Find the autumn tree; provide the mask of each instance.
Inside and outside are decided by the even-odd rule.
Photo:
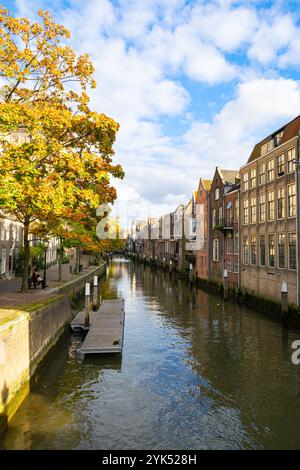
[[[95,209],[103,202],[113,202],[116,197],[116,191],[110,184],[110,176],[123,177],[121,165],[112,165],[113,147],[118,126],[114,120],[89,108],[88,90],[96,86],[93,76],[93,66],[87,54],[77,56],[70,46],[66,44],[70,34],[63,26],[56,24],[48,12],[38,11],[39,21],[32,23],[26,18],[13,18],[6,9],[0,6],[0,78],[5,83],[1,90],[0,103],[0,132],[1,136],[0,175],[0,204],[2,212],[12,214],[24,224],[24,249],[25,257],[21,291],[26,291],[29,256],[29,237],[32,225],[36,222],[58,221],[63,218],[66,210],[72,211],[84,206]]]
[[[58,280],[62,281],[62,261],[65,248],[75,248],[76,254],[76,259],[75,272],[79,273],[80,255],[81,249],[97,252],[104,250],[105,245],[103,240],[99,240],[96,231],[97,224],[99,219],[96,214],[96,210],[87,205],[83,205],[71,210],[66,208],[60,218],[50,216],[46,222],[39,221],[33,224],[32,231],[35,235],[42,239],[50,236],[59,238],[60,242],[59,255],[59,273]]]

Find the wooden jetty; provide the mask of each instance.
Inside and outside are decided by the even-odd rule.
[[[95,311],[90,311],[89,314],[89,326],[85,326],[85,311],[83,310],[78,313],[74,318],[70,324],[70,328],[74,331],[88,331],[93,322],[96,316],[97,312]]]
[[[90,315],[94,313],[93,317],[90,316],[91,325],[89,329],[86,337],[81,347],[78,351],[81,355],[90,354],[117,353],[122,353],[124,331],[125,309],[125,303],[124,299],[115,299],[113,300],[104,300],[97,312],[90,312]],[[84,312],[83,314],[83,325],[84,323]]]

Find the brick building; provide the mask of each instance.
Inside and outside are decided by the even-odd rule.
[[[299,205],[299,186],[298,165],[294,164],[299,161],[299,144],[300,116],[299,116],[255,145],[246,165],[241,168],[241,191],[240,195],[241,209],[240,235],[241,255],[241,287],[245,290],[266,298],[280,300],[282,282],[287,281],[290,303],[299,304],[299,249]]]
[[[212,181],[207,179],[200,178],[199,186],[196,197],[196,248],[195,252],[196,258],[196,277],[202,280],[208,280],[209,266],[209,248],[208,244],[209,240],[209,197]]]
[[[223,223],[224,243],[224,249],[225,269],[227,270],[228,278],[228,285],[230,289],[235,290],[239,288],[239,196],[240,184],[236,183],[224,196],[224,219]]]
[[[224,197],[230,189],[232,189],[237,182],[239,171],[237,170],[224,170],[217,167],[212,182],[210,192],[209,234],[209,258],[210,262],[209,267],[209,281],[218,284],[223,283],[223,277],[225,266],[225,259],[224,240],[225,236],[224,225],[225,219],[224,221],[225,208]]]

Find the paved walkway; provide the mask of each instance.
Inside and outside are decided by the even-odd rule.
[[[26,304],[37,303],[49,298],[56,296],[57,292],[54,288],[62,285],[66,282],[70,281],[73,279],[78,278],[79,275],[73,274],[70,273],[70,265],[73,273],[75,264],[73,260],[69,263],[63,265],[63,282],[58,282],[58,266],[53,266],[47,269],[47,278],[46,276],[48,287],[42,290],[40,286],[35,289],[31,289],[24,293],[20,293],[21,282],[21,278],[17,278],[12,280],[0,280],[0,308],[6,308],[18,306]],[[89,256],[83,255],[81,259],[81,263],[83,266],[83,270],[82,274],[86,274],[90,270],[94,269],[96,267],[94,266],[89,267]],[[43,275],[42,271],[40,275]]]

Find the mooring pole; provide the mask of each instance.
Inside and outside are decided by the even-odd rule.
[[[288,289],[287,282],[285,281],[282,282],[281,293],[281,309],[283,317],[283,322],[286,323],[288,319]]]
[[[90,302],[90,283],[86,283],[85,286],[85,326],[88,327],[89,327],[89,320]]]
[[[193,274],[192,270],[193,272],[193,266],[191,262],[189,265],[189,280],[191,284],[193,281]]]
[[[98,277],[99,276],[95,275],[93,281],[93,309],[94,311],[98,310],[99,307],[98,302],[99,304],[98,297]]]
[[[228,273],[226,269],[224,271],[224,299],[227,300],[228,298]]]

